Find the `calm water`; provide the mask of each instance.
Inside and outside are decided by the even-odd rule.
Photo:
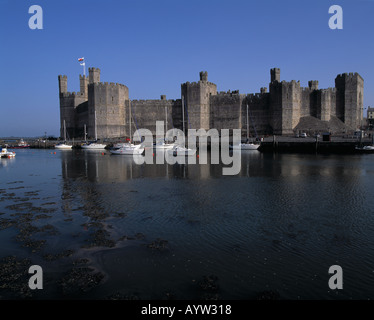
[[[374,155],[323,155],[267,154],[250,151],[242,154],[242,169],[238,176],[222,176],[222,165],[136,165],[132,157],[104,155],[99,152],[87,151],[17,150],[16,159],[0,159],[0,259],[14,255],[19,260],[30,258],[30,263],[42,266],[44,273],[44,289],[32,292],[32,298],[61,298],[104,299],[110,297],[150,299],[254,299],[261,291],[274,291],[283,299],[374,299]],[[336,263],[344,269],[344,289],[339,291],[330,290],[328,268]],[[19,297],[16,290],[0,289],[0,298]],[[87,286],[89,275],[101,275],[93,286]],[[76,273],[84,269],[89,271],[84,274]]]

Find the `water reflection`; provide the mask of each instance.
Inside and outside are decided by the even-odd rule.
[[[219,281],[221,299],[252,299],[258,291],[275,290],[284,298],[334,298],[333,293],[327,291],[327,270],[333,263],[342,265],[348,290],[341,293],[342,298],[367,298],[372,296],[371,274],[374,258],[372,251],[374,247],[374,200],[371,193],[373,186],[374,168],[373,157],[279,154],[263,154],[259,152],[243,152],[241,156],[241,172],[235,176],[222,176],[222,165],[176,164],[137,165],[131,156],[112,156],[106,151],[73,150],[69,152],[28,151],[18,154],[15,162],[2,171],[2,217],[6,224],[21,207],[13,206],[26,200],[26,215],[30,208],[51,208],[50,215],[32,222],[38,225],[48,224],[58,229],[58,233],[50,237],[40,234],[41,239],[47,240],[44,250],[31,256],[41,258],[46,253],[58,254],[65,248],[74,249],[74,258],[88,258],[90,266],[108,276],[102,284],[90,292],[89,298],[106,298],[109,294],[120,292],[125,295],[137,291],[143,299],[165,298],[161,294],[167,290],[181,299],[198,299],[206,297],[195,284],[206,275],[216,275]],[[70,259],[61,259],[50,266],[54,271],[64,274],[72,265],[63,267]],[[168,248],[162,252],[148,247],[157,239],[167,240]],[[10,248],[15,240],[3,231],[3,248]],[[49,263],[43,260],[43,269]]]

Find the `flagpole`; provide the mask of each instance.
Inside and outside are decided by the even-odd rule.
[[[85,69],[85,61],[83,56],[82,58],[78,58],[78,61],[83,63],[80,63],[81,66],[83,66],[83,76],[85,77],[86,76]]]

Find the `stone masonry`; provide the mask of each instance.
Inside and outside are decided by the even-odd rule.
[[[280,80],[280,69],[274,68],[270,70],[270,88],[262,87],[259,94],[241,94],[237,91],[218,92],[216,84],[208,81],[208,73],[204,71],[200,72],[200,80],[192,83],[188,82],[181,84],[181,99],[167,100],[165,95],[161,95],[159,100],[130,100],[128,87],[120,83],[100,82],[100,68],[89,68],[89,77],[80,76],[80,92],[67,92],[67,76],[58,75],[59,86],[61,130],[59,135],[63,138],[63,123],[65,119],[68,138],[83,138],[85,124],[89,139],[94,139],[96,134],[99,139],[129,137],[130,131],[134,133],[137,128],[147,128],[155,135],[156,121],[167,121],[167,129],[176,128],[183,129],[183,113],[184,109],[185,130],[190,129],[242,129],[242,135],[246,136],[247,120],[247,105],[250,136],[273,134],[278,135],[286,135],[293,134],[303,120],[312,117],[326,123],[333,120],[342,122],[347,130],[354,130],[360,126],[363,116],[363,78],[357,73],[346,73],[338,75],[335,80],[335,88],[319,89],[317,80],[308,81],[308,87],[301,87],[299,81],[293,80],[289,82]]]

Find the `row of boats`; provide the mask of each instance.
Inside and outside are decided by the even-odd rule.
[[[144,147],[141,143],[136,145],[130,142],[124,143],[118,143],[114,144],[110,151],[112,154],[119,155],[138,155],[144,153]],[[156,149],[160,149],[174,154],[175,155],[186,155],[188,156],[196,154],[196,149],[187,148],[176,143],[167,143],[164,141],[159,141],[152,146]],[[233,146],[229,146],[233,149],[250,150],[257,150],[260,145],[252,143],[243,143]],[[94,150],[106,149],[107,145],[95,142],[91,143],[86,143],[81,146],[83,149]],[[56,149],[63,149],[65,150],[72,149],[72,146],[65,143],[62,143],[55,146]]]

